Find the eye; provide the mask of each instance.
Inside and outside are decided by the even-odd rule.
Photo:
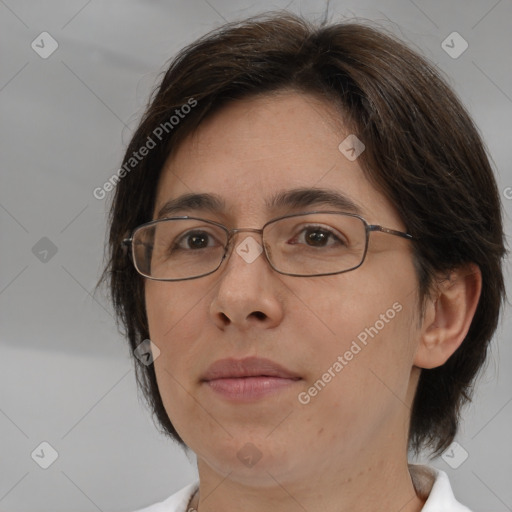
[[[208,245],[208,242],[215,240],[213,236],[209,233],[203,230],[192,230],[187,232],[178,238],[174,243],[171,250],[181,249],[179,250],[199,249],[203,249],[208,247],[208,246],[212,247],[212,245]]]
[[[311,247],[323,247],[327,246],[327,242],[331,239],[335,242],[329,245],[346,245],[346,243],[335,234],[333,230],[319,226],[306,226],[300,231],[299,235],[289,242],[293,244],[300,243],[304,243]]]

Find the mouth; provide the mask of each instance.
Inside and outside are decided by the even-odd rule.
[[[251,401],[280,392],[294,385],[302,379],[299,375],[268,359],[252,357],[239,360],[225,359],[217,361],[210,366],[202,377],[201,382],[218,395],[233,401]]]

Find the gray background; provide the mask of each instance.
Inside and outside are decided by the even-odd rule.
[[[0,511],[128,511],[161,500],[194,479],[195,471],[183,451],[158,433],[137,391],[128,346],[117,332],[106,296],[91,294],[101,270],[105,232],[105,214],[109,199],[96,200],[91,193],[117,171],[123,152],[151,90],[166,63],[182,46],[223,23],[268,9],[284,8],[320,19],[326,2],[268,2],[215,0],[167,1],[114,0],[32,1],[0,0],[0,49],[1,168],[0,209],[1,237],[0,295]],[[512,139],[511,0],[459,1],[355,0],[330,2],[330,20],[358,17],[374,20],[398,35],[440,67],[475,119],[492,156],[504,204],[508,233],[512,208]],[[433,464],[449,473],[458,499],[476,511],[512,511],[512,380],[511,317],[509,307],[493,344],[488,366],[480,381],[474,404],[468,410],[450,462],[461,462],[465,450],[470,456],[454,470],[441,457]],[[459,58],[449,57],[440,43],[455,30],[470,44]],[[58,42],[58,50],[43,60],[30,45],[45,30]],[[40,467],[31,455],[44,440],[58,452],[58,458],[47,470]],[[46,236],[58,251],[46,253],[48,241],[38,242]],[[510,266],[508,262],[507,279],[510,291]]]

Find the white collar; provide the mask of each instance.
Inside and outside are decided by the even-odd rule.
[[[435,468],[423,465],[417,465],[409,464],[409,470],[413,484],[417,494],[427,501],[420,512],[471,512],[468,508],[461,504],[456,500],[451,487],[448,476],[445,472]]]

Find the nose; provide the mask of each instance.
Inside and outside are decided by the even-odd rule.
[[[219,270],[218,281],[210,307],[210,314],[215,324],[222,330],[226,329],[229,325],[233,325],[242,330],[246,330],[252,327],[265,328],[275,327],[282,320],[283,312],[283,305],[279,297],[280,277],[278,273],[274,272],[265,256],[262,244],[261,230],[255,229],[236,229],[232,236],[226,259]]]

